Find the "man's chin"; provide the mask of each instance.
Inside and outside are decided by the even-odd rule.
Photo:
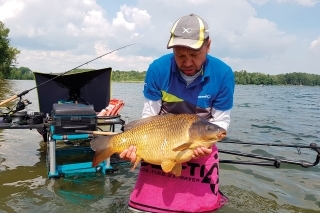
[[[192,76],[196,74],[197,72],[197,71],[193,69],[194,70],[181,70],[183,74],[187,75],[188,76]]]

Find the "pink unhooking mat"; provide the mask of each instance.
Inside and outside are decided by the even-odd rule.
[[[219,190],[219,167],[218,150],[214,145],[211,155],[187,162],[183,164],[183,168],[181,176],[177,177],[170,173],[164,173],[159,166],[143,163],[141,165],[136,185],[130,197],[129,206],[134,209],[151,212],[198,212],[211,212],[223,206],[228,200]]]

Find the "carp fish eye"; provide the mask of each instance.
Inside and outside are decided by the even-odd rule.
[[[209,125],[207,126],[206,127],[207,130],[212,130],[213,128],[213,126]]]
[[[212,125],[207,125],[206,127],[206,131],[207,130],[213,131],[211,130],[219,131],[220,128],[218,126],[214,125],[210,124]]]

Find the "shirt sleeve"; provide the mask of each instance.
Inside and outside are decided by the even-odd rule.
[[[211,111],[212,117],[209,121],[210,122],[217,125],[222,128],[226,130],[226,132],[230,124],[230,118],[231,110],[221,111],[222,110],[217,110],[213,108],[212,109],[212,113]]]
[[[145,98],[144,102],[144,106],[142,112],[142,118],[150,117],[151,116],[158,115],[160,111],[162,103],[162,101],[161,100],[155,101]]]
[[[143,93],[145,98],[150,100],[155,101],[161,100],[162,95],[161,92],[161,88],[159,87],[160,83],[159,84],[159,79],[161,79],[161,76],[159,76],[159,71],[158,67],[154,61],[149,67],[146,73],[146,75],[144,83],[144,89]]]

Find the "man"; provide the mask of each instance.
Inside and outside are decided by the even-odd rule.
[[[211,42],[207,23],[197,15],[191,14],[178,19],[172,27],[171,34],[167,47],[173,49],[173,53],[157,58],[148,68],[145,80],[144,91],[145,100],[142,114],[143,118],[159,114],[172,113],[188,113],[197,114],[227,130],[230,123],[230,111],[233,105],[234,81],[234,76],[230,67],[220,60],[208,55]],[[206,212],[213,211],[221,207],[228,200],[219,190],[219,161],[217,148],[214,144],[211,148],[199,147],[194,151],[193,160],[183,164],[182,175],[176,178],[173,174],[161,172],[161,167],[142,162],[136,184],[130,197],[129,207],[132,211],[155,212]],[[136,156],[136,147],[131,147],[121,153],[119,157],[129,159],[134,163]]]

